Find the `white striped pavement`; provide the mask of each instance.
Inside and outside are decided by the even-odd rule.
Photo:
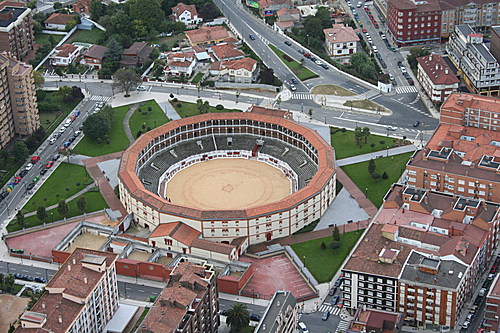
[[[292,93],[292,99],[304,100],[309,99],[313,99],[313,96],[311,94],[307,93]]]
[[[104,96],[98,95],[94,95],[90,97],[90,100],[94,101],[98,101],[107,102],[111,100],[112,99],[111,96]]]
[[[417,88],[414,86],[399,86],[395,88],[396,93],[401,94],[406,94],[413,93],[417,92]]]

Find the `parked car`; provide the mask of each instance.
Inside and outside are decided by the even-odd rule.
[[[66,128],[66,126],[65,128],[64,126],[60,128],[59,133],[61,133],[61,134],[65,132]]]
[[[58,140],[56,138],[52,138],[49,140],[49,144],[52,145]]]
[[[14,275],[15,279],[22,279],[23,277],[23,275],[19,273],[15,273]]]
[[[59,154],[55,154],[54,156],[53,154],[52,161],[57,161],[59,159],[60,155]]]
[[[34,281],[34,278],[32,276],[28,275],[23,275],[22,279],[28,281]]]
[[[255,35],[251,34],[250,33],[249,37],[251,40],[255,40],[256,39]]]
[[[63,146],[64,148],[68,148],[71,144],[72,143],[68,141],[64,143]]]
[[[54,165],[54,161],[50,161],[44,166],[48,169],[50,168]]]
[[[321,319],[324,321],[328,320],[330,313],[329,311],[325,311],[325,313],[324,311]]]
[[[28,172],[28,170],[23,170],[19,173],[19,177],[23,178]]]
[[[334,285],[335,287],[339,287],[342,283],[343,282],[343,278],[339,277],[336,281]]]
[[[285,43],[284,41],[285,45],[290,46],[293,44],[289,41],[285,41]]]
[[[40,175],[43,175],[47,173],[48,169],[44,169],[40,170]]]
[[[306,52],[304,50],[300,49],[296,50],[301,54],[304,54]]]
[[[311,54],[309,53],[304,53],[304,55],[303,53],[304,57],[309,58],[311,58]]]
[[[391,131],[395,131],[398,129],[396,127],[392,126],[387,126],[387,130]]]
[[[404,64],[400,61],[398,61],[397,64],[399,67],[402,67],[403,65]]]
[[[420,121],[415,121],[413,125],[413,127],[418,127],[420,123]]]
[[[400,69],[403,74],[406,73],[407,73],[407,71],[405,67],[403,66],[401,66]]]
[[[35,184],[36,183],[31,183],[27,185],[27,190],[30,190],[34,188]]]
[[[147,88],[144,86],[141,85],[136,88],[138,92],[139,91],[145,91]],[[101,107],[96,108],[96,110],[98,110],[99,112],[100,108]]]
[[[74,136],[76,137],[80,135],[82,133],[80,132],[82,131],[78,130],[74,132]]]
[[[339,300],[339,296],[337,295],[336,295],[332,297],[331,302],[330,300],[331,305],[335,305],[337,304]]]
[[[32,183],[36,183],[39,179],[40,177],[39,176],[35,176],[32,181]]]
[[[250,316],[250,320],[255,321],[260,321],[261,319],[261,315],[253,313]]]
[[[493,281],[494,275],[494,274],[489,274],[487,279],[491,281],[492,279]]]
[[[18,176],[17,175],[14,179],[14,184],[18,185],[17,184],[22,180],[22,177]]]
[[[40,159],[40,157],[38,156],[33,156],[31,159],[31,163],[34,164],[36,164]]]
[[[342,299],[338,302],[337,307],[342,308],[344,305],[344,300]]]
[[[462,328],[467,329],[469,328],[470,324],[470,322],[469,321],[465,321],[462,326]]]
[[[220,310],[220,315],[227,316],[227,315],[229,312],[229,310],[225,309],[224,310]]]
[[[474,314],[473,313],[469,313],[466,318],[468,322],[469,321],[472,321],[474,317]]]
[[[25,168],[25,170],[29,171],[30,170],[32,169],[33,165],[32,163],[28,163]]]
[[[337,290],[337,287],[332,287],[329,291],[329,295],[332,296],[334,295]]]
[[[325,69],[329,69],[329,66],[326,64],[324,63],[320,66],[323,67]]]
[[[372,46],[373,50],[374,53],[378,53],[378,48],[374,45]]]
[[[302,322],[299,322],[298,325],[299,330],[303,332],[301,333],[309,333],[309,332],[306,325]]]

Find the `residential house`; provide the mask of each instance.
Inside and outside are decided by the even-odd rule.
[[[89,15],[91,14],[90,10],[91,6],[91,1],[93,0],[78,0],[72,5],[72,9],[74,13],[79,14],[84,14]]]
[[[226,61],[217,61],[212,64],[210,68],[210,74],[217,77],[217,79],[221,81],[241,83],[251,83],[256,81],[258,74],[258,70],[257,61],[251,58],[244,58],[242,59]]]
[[[403,321],[403,317],[401,313],[398,313],[372,309],[366,310],[359,308],[350,324],[347,332],[351,333],[360,332],[383,333],[397,333],[401,332]]]
[[[204,45],[214,45],[219,43],[230,37],[228,31],[222,26],[218,26],[208,27],[204,26],[194,30],[185,31],[185,34],[191,46]]]
[[[137,331],[141,333],[159,333],[174,332],[197,333],[216,333],[220,324],[218,295],[217,272],[213,266],[202,260],[198,261],[184,257],[178,261],[170,274],[170,278],[166,286],[156,300]]]
[[[53,30],[64,30],[66,29],[66,25],[71,21],[75,20],[75,15],[64,14],[58,13],[53,13],[44,21],[45,27],[45,28]]]
[[[97,45],[93,45],[83,53],[83,57],[82,62],[84,64],[92,67],[95,69],[101,69],[104,56],[108,49],[108,48],[103,46]]]
[[[16,328],[15,333],[50,332],[101,332],[119,308],[119,299],[115,263],[118,255],[113,253],[77,248],[68,258],[46,285],[45,292],[31,309],[24,312],[20,318],[21,325]]]
[[[128,68],[142,66],[151,53],[152,49],[147,43],[143,42],[134,42],[130,48],[124,50],[122,54],[122,58],[120,62],[120,66]]]
[[[329,56],[335,57],[339,57],[348,56],[357,52],[357,42],[360,40],[356,33],[351,27],[340,24],[334,24],[332,28],[322,30],[324,31],[325,37],[325,47]]]
[[[0,51],[6,51],[19,60],[26,56],[30,52],[34,49],[34,35],[33,28],[32,11],[23,3],[5,0],[0,3]]]
[[[288,291],[276,290],[254,332],[257,333],[295,333],[298,319],[298,305],[294,296]]]
[[[180,1],[176,6],[172,7],[172,12],[171,16],[173,20],[184,23],[187,26],[197,25],[203,21],[203,20],[199,15],[196,9],[195,5],[186,5]]]
[[[230,60],[234,60],[241,59],[245,57],[245,53],[233,45],[227,44],[217,44],[219,45],[212,46],[211,49],[212,53],[214,57],[217,61]]]
[[[78,45],[68,44],[63,44],[55,49],[53,54],[51,55],[50,60],[51,65],[56,66],[66,66],[74,62],[78,56],[80,56],[83,47]]]
[[[0,75],[3,79],[0,82],[0,120],[0,149],[4,149],[14,137],[16,135],[26,136],[32,134],[40,125],[36,96],[36,90],[34,82],[32,66],[17,60],[5,51],[0,54]]]
[[[456,26],[446,45],[446,50],[455,66],[459,69],[465,83],[471,91],[477,94],[489,96],[500,96],[500,64],[490,51],[484,42],[483,35],[476,33],[470,25],[463,24]]]
[[[282,8],[276,12],[277,19],[273,25],[273,29],[283,34],[285,32],[291,32],[291,28],[300,26],[300,13],[299,9],[295,9]]]
[[[441,56],[433,54],[426,56],[417,58],[418,65],[417,70],[417,78],[421,86],[433,103],[442,103],[452,93],[458,91],[460,81],[453,72],[452,70]]]
[[[196,54],[193,52],[175,52],[177,53],[172,53],[167,56],[168,58],[164,71],[167,75],[174,76],[179,76],[183,74],[187,77],[191,76],[193,72],[195,66],[197,62],[196,58]]]
[[[293,5],[291,0],[258,0],[260,11],[261,16],[272,16],[276,14],[276,12],[283,8],[287,8],[289,9],[293,8]]]

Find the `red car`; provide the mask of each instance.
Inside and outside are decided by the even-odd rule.
[[[21,180],[22,178],[18,176],[14,178],[14,184],[18,184]]]
[[[367,33],[367,29],[366,28],[362,28],[362,32],[365,33]]]
[[[378,24],[374,22],[374,26],[377,30],[379,27],[379,25]]]
[[[33,164],[37,163],[40,159],[40,157],[38,156],[33,156],[31,159],[31,163]]]
[[[48,169],[52,167],[54,164],[54,162],[53,161],[49,161],[46,165],[45,167]]]

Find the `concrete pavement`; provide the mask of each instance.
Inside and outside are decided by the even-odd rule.
[[[417,151],[417,147],[412,144],[410,145],[402,146],[370,153],[355,156],[342,159],[336,161],[336,166],[343,166],[362,162],[383,157],[393,156],[409,152]]]

